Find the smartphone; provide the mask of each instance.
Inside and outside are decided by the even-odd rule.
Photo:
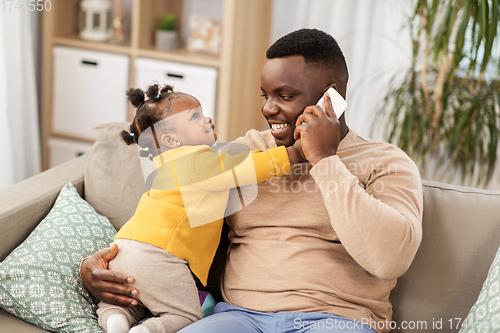
[[[327,91],[330,96],[332,103],[332,104],[334,111],[338,119],[342,115],[345,110],[347,106],[347,103],[341,95],[334,88],[330,87]],[[323,95],[319,100],[317,104],[319,106],[323,108]]]

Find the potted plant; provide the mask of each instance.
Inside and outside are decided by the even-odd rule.
[[[404,80],[393,83],[378,114],[380,120],[373,123],[384,124],[388,140],[396,144],[408,153],[417,163],[423,177],[445,182],[460,179],[462,184],[473,186],[485,186],[491,178],[496,162],[500,129],[500,99],[499,60],[494,53],[494,46],[498,41],[498,30],[500,18],[500,8],[497,0],[492,1],[470,0],[463,1],[449,0],[435,1],[415,0],[414,12],[410,20],[410,28],[413,44],[413,62]]]
[[[156,33],[155,43],[156,49],[163,51],[170,51],[174,50],[178,48],[178,34],[176,24],[176,18],[175,14],[169,14],[162,16]]]

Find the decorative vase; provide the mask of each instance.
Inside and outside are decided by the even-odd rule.
[[[110,39],[112,34],[111,21],[110,17],[112,4],[110,0],[82,0],[80,3],[80,32],[79,37],[86,40],[95,41],[106,41]]]
[[[156,30],[155,46],[157,50],[166,51],[172,51],[177,49],[178,47],[178,35],[177,31],[163,30]]]

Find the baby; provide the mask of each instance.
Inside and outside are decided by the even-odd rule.
[[[146,92],[147,101],[141,89],[130,89],[127,93],[130,102],[137,110],[129,131],[122,131],[121,136],[128,145],[137,144],[141,147],[140,155],[153,160],[157,171],[150,191],[143,195],[132,218],[118,232],[114,241],[119,247],[119,252],[109,265],[109,269],[135,277],[134,286],[140,291],[136,297],[138,305],[125,308],[100,302],[97,311],[100,326],[109,333],[133,332],[138,333],[175,332],[202,317],[201,305],[192,272],[204,286],[207,282],[208,273],[218,246],[231,188],[258,183],[289,172],[291,164],[297,163],[304,158],[299,140],[291,147],[279,147],[267,150],[230,154],[227,150],[215,152],[216,135],[211,118],[204,115],[199,101],[191,95],[173,91],[171,86],[160,87],[152,84]],[[130,329],[132,325],[142,319],[147,309],[155,316]]]

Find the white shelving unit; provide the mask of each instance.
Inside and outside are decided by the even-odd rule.
[[[175,13],[179,19],[180,36],[186,36],[187,18],[195,0],[122,0],[122,3],[128,3],[131,9],[123,21],[130,27],[130,33],[124,45],[118,45],[106,42],[92,42],[78,39],[79,0],[52,0],[52,10],[44,12],[43,23],[42,98],[42,125],[43,165],[45,170],[49,165],[49,154],[48,139],[53,138],[69,139],[78,142],[92,143],[93,139],[78,130],[63,131],[60,125],[59,113],[56,108],[56,77],[53,53],[54,47],[59,46],[74,48],[84,51],[95,51],[128,57],[129,61],[125,85],[133,88],[136,84],[137,65],[144,59],[157,60],[184,65],[191,65],[213,69],[216,73],[215,85],[214,112],[216,128],[219,140],[228,141],[242,135],[250,128],[263,129],[265,125],[259,112],[262,101],[260,95],[260,73],[265,60],[265,52],[269,44],[269,38],[272,0],[204,0],[198,3],[197,11],[208,9],[205,2],[214,1],[220,5],[211,7],[211,16],[217,15],[213,13],[214,8],[219,8],[221,21],[221,47],[218,55],[189,52],[181,41],[180,49],[170,52],[157,51],[154,47],[154,32],[161,16],[170,13]],[[133,110],[129,106],[126,119],[131,120],[133,116]],[[76,116],[74,121],[78,124],[79,120]],[[82,96],[87,92],[81,91]]]

